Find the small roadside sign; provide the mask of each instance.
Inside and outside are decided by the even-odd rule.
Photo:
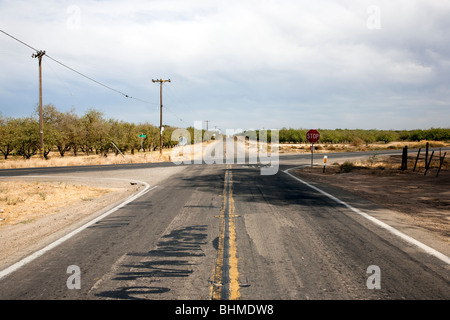
[[[140,133],[139,138],[141,138],[141,149],[139,149],[143,151],[141,152],[144,152],[143,143],[144,138],[146,138],[146,135],[142,134],[141,135]]]

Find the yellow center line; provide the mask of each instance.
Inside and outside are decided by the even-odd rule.
[[[236,300],[240,298],[239,284],[238,280],[239,276],[238,267],[237,253],[236,240],[236,234],[234,218],[235,218],[235,211],[233,194],[232,185],[232,173],[230,170],[230,180],[229,205],[229,243],[229,257],[229,265],[230,269],[229,273],[230,281],[230,300]]]
[[[223,203],[220,216],[220,220],[217,258],[211,281],[211,298],[214,300],[220,300],[225,299],[236,300],[240,298],[239,285],[238,280],[239,276],[237,258],[236,235],[235,224],[234,220],[235,216],[235,211],[232,187],[232,178],[231,165],[227,165],[227,169],[225,175],[223,195]]]

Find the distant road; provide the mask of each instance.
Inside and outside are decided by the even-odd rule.
[[[310,155],[280,155],[280,169],[276,175],[262,176],[257,165],[186,165],[183,170],[158,183],[156,187],[106,217],[0,280],[0,299],[190,299],[293,300],[316,299],[450,299],[449,265],[378,226],[345,207],[286,174],[283,170],[309,162]],[[126,176],[145,179],[142,173],[148,168],[163,168],[175,165],[169,163],[1,170],[0,176],[19,175],[75,175],[85,178]],[[369,156],[374,152],[327,154],[329,159]],[[79,288],[70,289],[70,284],[77,284],[76,271],[80,271]],[[374,205],[355,199],[362,206]],[[154,188],[150,178],[144,181]],[[388,153],[401,153],[400,149]]]
[[[105,172],[121,170],[138,170],[148,168],[169,167],[178,166],[171,162],[162,162],[160,163],[145,163],[123,164],[99,165],[73,166],[51,167],[26,168],[0,169],[0,177],[41,174],[68,174],[72,173]],[[315,164],[320,163],[324,155],[327,155],[329,160],[338,159],[367,158],[376,154],[379,155],[401,154],[403,150],[387,150],[371,151],[349,152],[341,152],[319,153],[314,153]],[[285,168],[297,165],[309,163],[304,161],[311,159],[311,153],[293,154],[285,154],[279,154],[280,166]],[[409,149],[409,155],[417,154],[418,149]],[[430,148],[430,152],[433,151],[439,151],[439,148]],[[450,151],[450,148],[441,148],[443,152]]]

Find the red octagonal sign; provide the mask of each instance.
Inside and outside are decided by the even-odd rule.
[[[309,130],[306,135],[306,138],[308,142],[312,143],[316,143],[320,138],[320,133],[316,130]]]

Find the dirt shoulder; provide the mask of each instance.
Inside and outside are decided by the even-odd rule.
[[[131,170],[115,170],[114,175],[106,176],[104,172],[90,172],[88,176],[82,173],[73,173],[69,176],[44,176],[0,177],[0,183],[0,253],[0,270],[4,269],[80,227],[123,202],[129,197],[137,193],[145,187],[142,181],[154,187],[171,176],[184,170],[183,166],[162,168],[147,168]]]
[[[437,169],[430,170],[426,176],[423,168],[413,172],[411,165],[409,170],[402,171],[395,167],[375,166],[371,168],[363,165],[354,165],[345,173],[342,164],[327,165],[325,174],[322,167],[295,169],[290,172],[307,181],[333,187],[336,190],[342,190],[351,195],[369,201],[377,206],[387,210],[379,210],[379,219],[386,221],[400,221],[401,227],[409,232],[413,232],[415,236],[422,237],[433,247],[442,249],[444,254],[449,254],[450,234],[450,171],[446,168],[440,172],[436,178]],[[393,160],[391,156],[387,161]]]
[[[121,181],[114,183],[108,182],[108,186],[102,185],[97,182],[83,182],[67,180],[31,181],[29,180],[1,179],[0,184],[1,195],[0,202],[0,242],[0,270],[5,268],[32,253],[47,245],[113,207],[131,195],[137,192],[143,186],[135,185]]]

